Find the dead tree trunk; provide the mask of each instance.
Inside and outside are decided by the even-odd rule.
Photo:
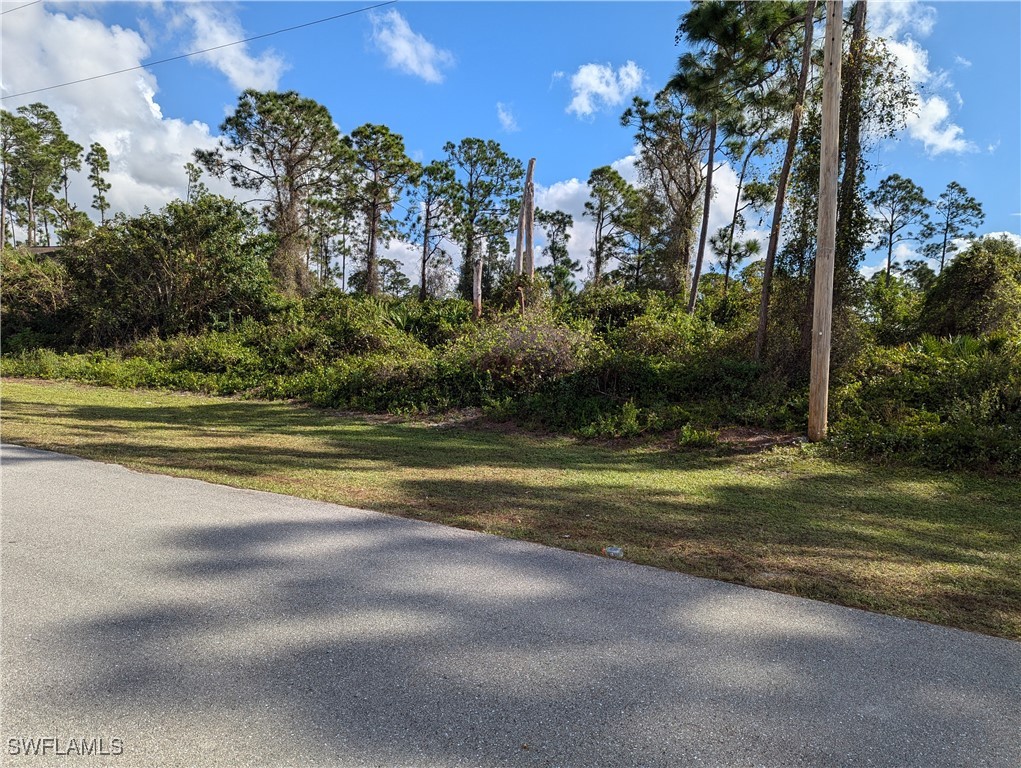
[[[708,159],[706,177],[706,187],[704,195],[702,219],[698,248],[688,305],[689,315],[694,313],[708,233],[709,215],[712,197],[712,183],[715,158],[715,151],[717,128],[717,119],[715,113],[711,117],[709,139]]]
[[[533,177],[535,162],[535,158],[531,158],[528,165],[524,191],[523,210],[524,245],[524,274],[530,282],[533,278],[535,269],[534,258],[534,186]]]
[[[482,284],[484,257],[483,259],[484,241],[477,250],[477,255],[474,260],[473,285],[472,289],[473,301],[473,316],[476,321],[481,320],[482,310]]]

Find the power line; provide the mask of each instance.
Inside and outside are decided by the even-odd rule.
[[[32,0],[32,1],[16,7],[0,12],[0,15],[4,15],[42,2],[42,0]]]
[[[387,0],[374,5],[289,27],[208,48],[150,62],[119,70],[13,94],[0,97],[0,101],[64,87],[150,67],[241,44],[308,27],[365,12],[396,3],[399,0]],[[27,6],[18,6],[22,8]]]

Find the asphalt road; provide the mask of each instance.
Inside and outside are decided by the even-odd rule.
[[[47,452],[2,447],[2,765],[227,766],[926,766],[1021,766],[1021,644],[835,606],[323,503],[158,476]],[[44,739],[47,757],[25,757],[29,739]],[[78,756],[84,745],[110,755]]]

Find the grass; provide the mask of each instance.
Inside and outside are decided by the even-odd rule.
[[[606,545],[622,546],[628,561],[1021,640],[1021,489],[1016,479],[886,468],[835,461],[808,447],[790,446],[757,453],[686,451],[659,444],[597,445],[573,439],[527,435],[493,425],[437,423],[335,413],[295,405],[24,380],[5,380],[2,391],[2,438],[6,442],[66,452],[142,470],[341,503],[596,554]]]

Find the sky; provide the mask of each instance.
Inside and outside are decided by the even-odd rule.
[[[295,90],[324,104],[343,133],[367,122],[385,124],[404,137],[409,156],[424,162],[441,158],[444,143],[472,136],[497,140],[508,153],[524,161],[536,157],[537,206],[568,211],[576,219],[569,250],[586,265],[593,229],[581,215],[588,192],[585,181],[593,168],[610,164],[635,181],[633,136],[618,120],[634,95],[650,98],[667,82],[683,49],[673,38],[687,2],[436,2],[403,0],[371,9],[368,2],[61,2],[6,0],[0,4],[0,94],[4,110],[41,100],[56,111],[69,135],[85,147],[97,140],[110,151],[111,207],[133,215],[185,194],[185,165],[196,148],[210,148],[242,89]],[[877,144],[868,154],[871,184],[894,172],[912,178],[933,199],[953,180],[963,184],[986,210],[982,233],[1008,232],[1021,242],[1021,2],[871,1],[869,27],[885,39],[911,78],[920,106],[897,138]],[[346,16],[203,54],[27,95],[20,93],[145,64],[341,14]],[[717,172],[717,191],[709,221],[712,230],[728,222],[736,188],[736,174],[726,165]],[[74,202],[88,210],[92,192],[84,175],[72,186]],[[415,252],[398,242],[389,249],[413,277]],[[866,275],[878,269],[884,255],[870,251],[862,268]],[[206,179],[213,191],[234,194],[226,184]],[[912,257],[915,243],[898,246],[899,258]]]

